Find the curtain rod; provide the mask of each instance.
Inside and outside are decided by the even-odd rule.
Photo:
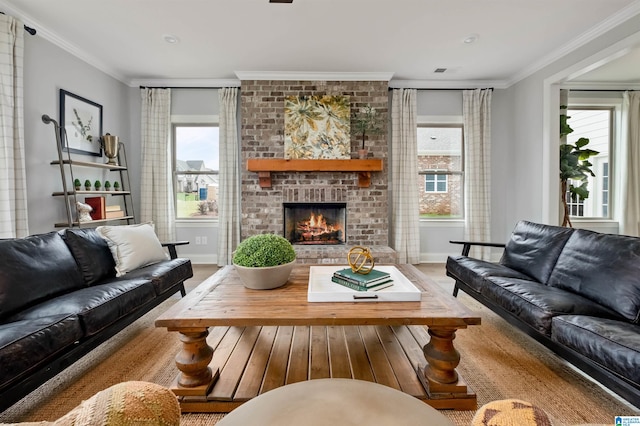
[[[415,90],[422,91],[454,91],[461,90],[459,91],[466,90],[489,90],[493,91],[494,89],[493,87],[483,88],[479,88],[475,87],[477,88],[415,88]],[[399,87],[389,87],[389,90],[399,89]]]
[[[576,92],[618,92],[631,91],[635,91],[639,89],[567,89],[565,90]]]
[[[24,25],[24,30],[26,31],[31,35],[35,35],[37,31],[33,28],[26,25]],[[5,14],[4,12],[0,12],[0,14],[6,15]]]
[[[229,87],[235,87],[239,88],[241,86],[212,86],[200,87],[194,86],[196,87],[188,86],[190,87],[180,86],[175,87],[171,86],[160,86],[162,87],[154,86],[139,86],[140,89],[194,89],[221,89]]]

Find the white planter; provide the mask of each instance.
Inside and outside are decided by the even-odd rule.
[[[272,289],[283,286],[287,281],[295,264],[295,259],[291,262],[286,264],[270,267],[246,267],[235,264],[234,265],[242,282],[247,288],[259,290],[263,290]]]

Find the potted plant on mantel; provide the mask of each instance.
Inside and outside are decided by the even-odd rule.
[[[358,114],[356,114],[353,123],[353,131],[362,138],[362,145],[358,152],[359,158],[363,159],[367,157],[368,151],[365,147],[366,134],[381,134],[383,131],[383,124],[381,119],[378,114],[377,110],[368,104],[360,109]]]
[[[233,255],[232,261],[245,287],[259,290],[276,288],[284,285],[287,281],[295,263],[296,255],[292,245],[286,238],[272,234],[262,234],[249,237],[240,243]]]
[[[581,137],[574,144],[560,143],[560,165],[561,201],[563,208],[563,217],[562,226],[573,227],[570,218],[570,213],[567,198],[568,191],[572,201],[583,200],[589,198],[588,181],[589,176],[595,177],[594,173],[591,169],[592,163],[589,162],[589,158],[600,153],[584,147],[590,142],[588,138]],[[561,112],[560,119],[560,137],[561,139],[574,131],[567,122],[568,117],[565,113]],[[561,111],[566,110],[566,106],[561,106]],[[575,181],[580,184],[574,184]]]

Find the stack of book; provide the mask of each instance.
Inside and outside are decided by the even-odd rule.
[[[110,206],[106,206],[105,213],[105,219],[110,219],[124,217],[124,211],[122,210],[120,205],[108,205]]]
[[[358,291],[376,291],[393,285],[393,282],[389,273],[374,269],[367,274],[362,274],[352,271],[350,267],[336,271],[333,275],[331,279],[333,282]]]

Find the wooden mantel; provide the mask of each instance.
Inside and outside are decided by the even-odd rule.
[[[383,159],[285,159],[263,158],[252,158],[247,160],[247,171],[258,172],[260,188],[266,188],[271,187],[271,172],[293,171],[302,172],[358,172],[358,187],[369,187],[371,182],[371,172],[379,171],[383,170]]]

